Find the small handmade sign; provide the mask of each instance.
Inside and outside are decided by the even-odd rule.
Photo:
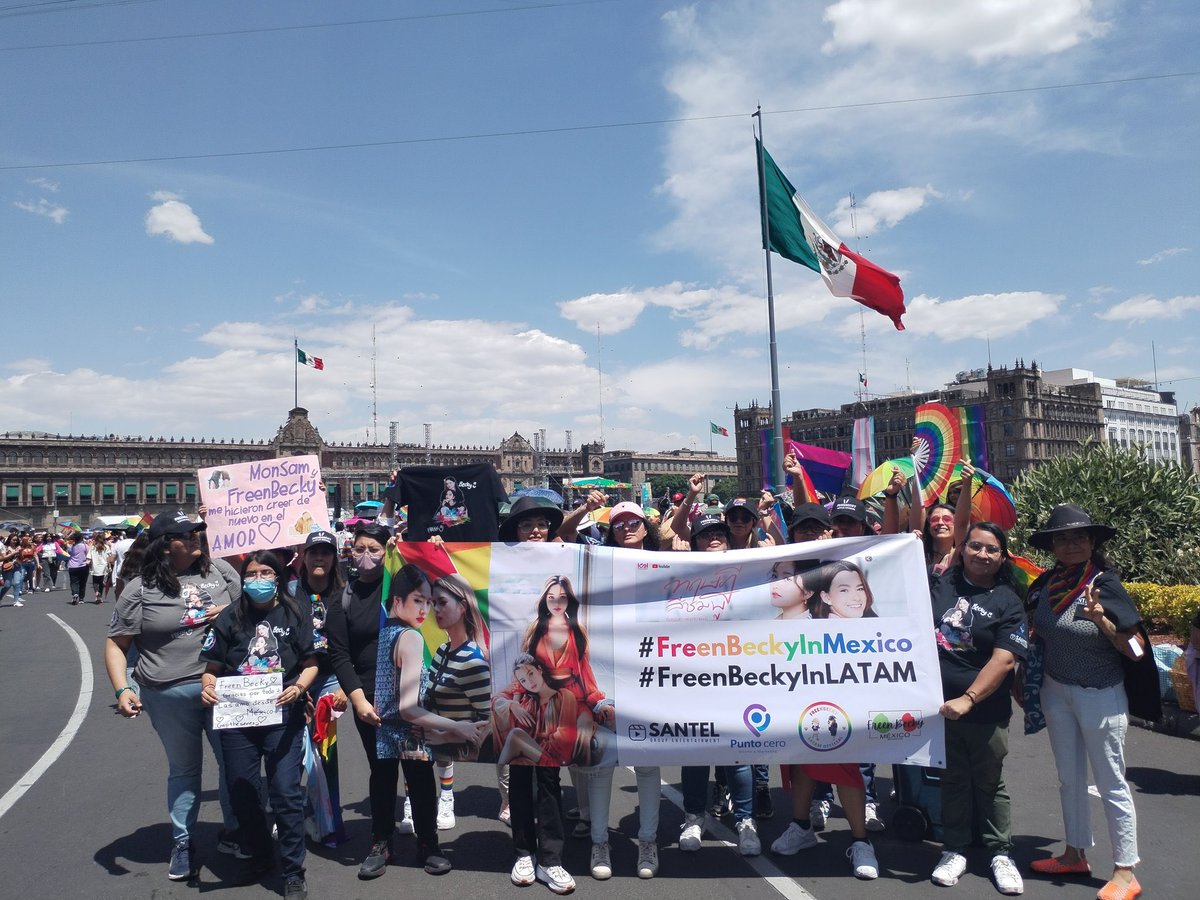
[[[326,499],[320,487],[321,478],[318,458],[313,454],[206,468],[197,471],[202,500],[206,508],[207,534],[211,556],[222,557],[279,547],[302,544],[310,531],[330,529]]]
[[[280,724],[282,720],[282,708],[275,704],[283,689],[283,673],[253,675],[217,678],[218,701],[213,711],[213,729],[246,728]]]

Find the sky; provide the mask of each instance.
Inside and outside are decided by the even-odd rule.
[[[230,0],[0,0],[0,423],[6,431],[270,439],[295,401],[294,341],[326,367],[298,371],[298,399],[326,441],[385,441],[394,420],[400,441],[421,443],[426,422],[437,445],[486,445],[544,428],[550,448],[603,439],[609,449],[713,449],[732,456],[734,406],[771,400],[767,307],[751,114],[761,105],[765,145],[797,190],[846,244],[903,279],[906,329],[827,290],[816,272],[772,257],[783,411],[851,403],[863,372],[871,395],[937,389],[964,369],[1016,361],[1157,380],[1188,410],[1200,400],[1200,70],[1195,52],[1200,24],[1193,0],[1033,0],[947,4],[938,0],[590,0],[437,0],[244,4]]]

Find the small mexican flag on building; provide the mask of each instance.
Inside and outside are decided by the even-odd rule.
[[[716,424],[710,421],[711,434],[718,434],[724,436],[729,436],[729,433],[727,429]]]
[[[302,350],[296,347],[297,362],[311,367],[320,370],[324,369],[323,359],[307,354]]]

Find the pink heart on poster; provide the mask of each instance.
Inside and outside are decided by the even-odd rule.
[[[257,529],[261,537],[269,543],[273,545],[276,540],[279,536],[281,529],[280,523],[276,522],[265,523],[260,524]]]

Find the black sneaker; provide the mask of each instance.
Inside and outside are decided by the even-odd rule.
[[[292,875],[287,878],[286,883],[284,896],[286,900],[307,900],[308,896],[306,883],[303,877],[298,875]]]
[[[392,857],[390,841],[386,839],[373,842],[370,851],[361,864],[358,873],[358,878],[366,880],[376,878],[384,873]]]
[[[221,829],[218,834],[217,849],[218,852],[226,855],[231,855],[238,859],[249,859],[250,855],[241,848],[238,839],[238,834],[236,831]]]
[[[171,854],[168,878],[173,881],[183,881],[190,880],[196,877],[198,873],[193,863],[191,848],[189,840],[185,839],[176,842],[172,850]]]
[[[718,783],[713,785],[712,789],[711,800],[708,812],[715,820],[732,813],[732,805],[729,793],[726,787]]]
[[[769,785],[763,784],[755,787],[753,806],[755,819],[760,820],[767,820],[772,818],[774,814],[773,803]]]
[[[422,867],[427,874],[434,875],[443,875],[451,871],[453,865],[441,853],[438,845],[418,845],[416,857],[416,864]]]

